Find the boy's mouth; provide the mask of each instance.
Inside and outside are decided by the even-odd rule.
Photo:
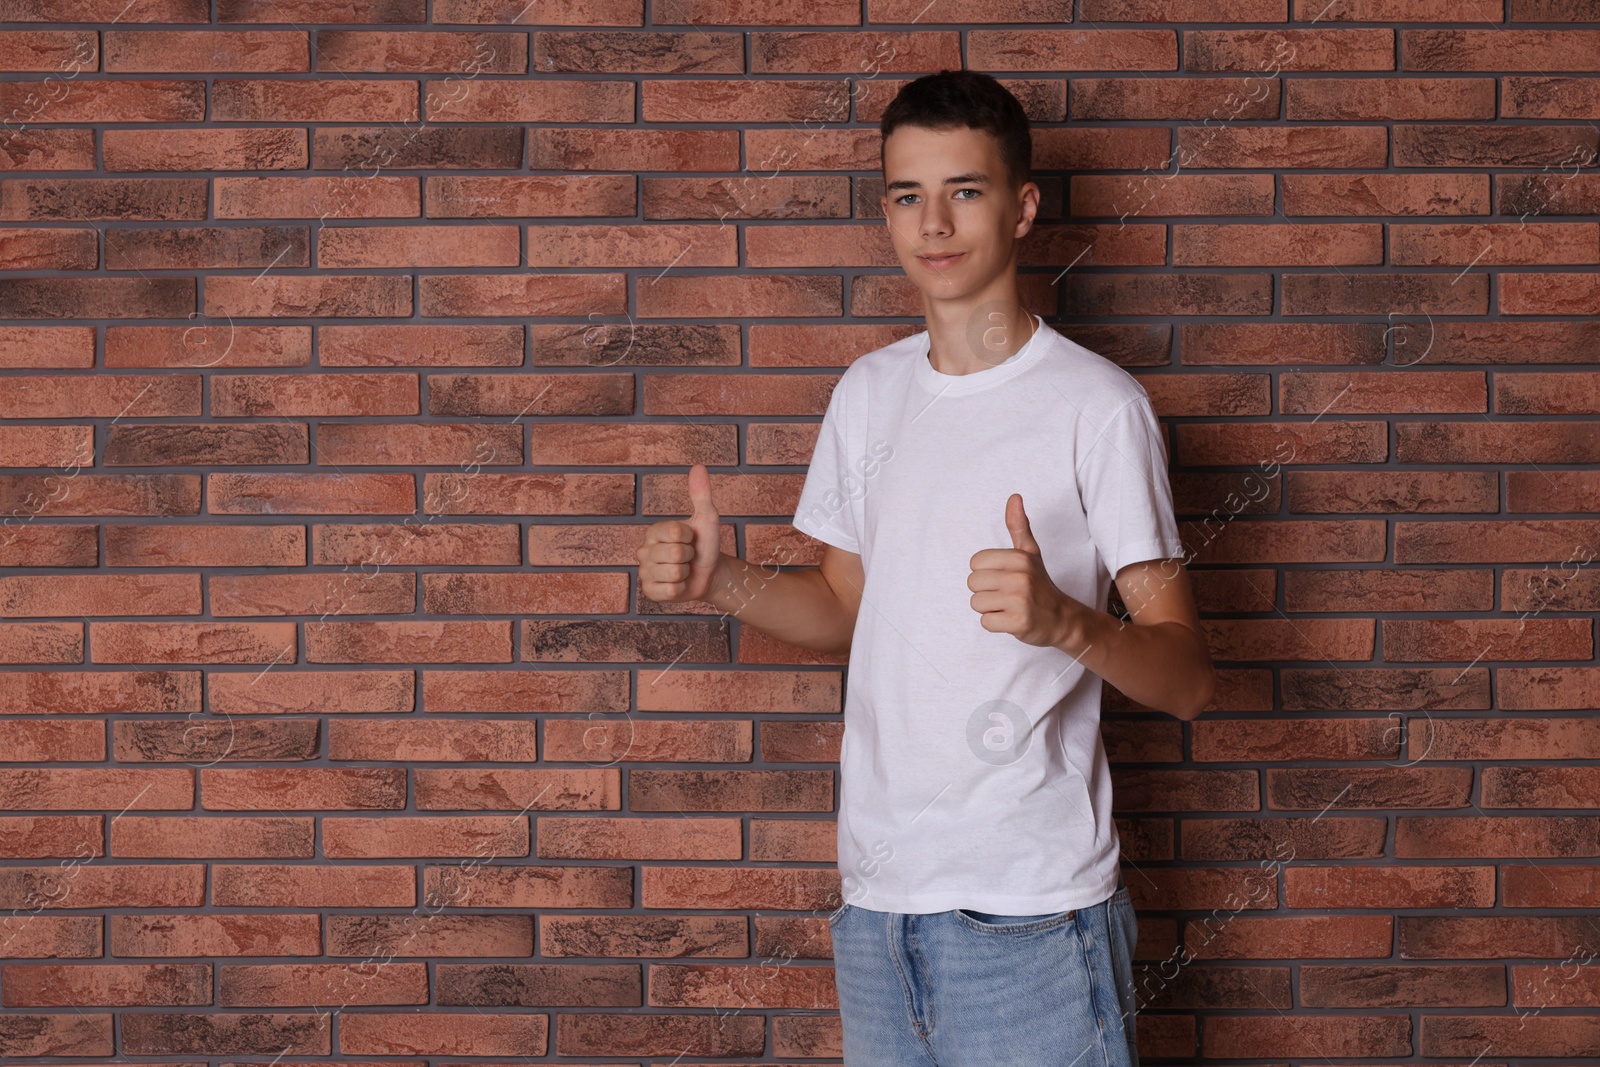
[[[958,262],[966,253],[945,253],[934,255],[925,254],[918,257],[921,261],[932,269],[941,271],[949,268]]]

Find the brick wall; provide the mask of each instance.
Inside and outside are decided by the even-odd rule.
[[[659,605],[637,595],[634,550],[650,521],[687,513],[686,465],[710,464],[728,550],[766,563],[813,564],[821,548],[788,526],[830,387],[852,357],[920,329],[920,300],[897,266],[879,217],[878,115],[908,77],[959,65],[998,74],[1031,112],[1044,210],[1022,254],[1025,298],[1064,332],[1138,374],[1163,417],[1192,575],[1221,677],[1216,709],[1190,725],[1108,694],[1104,732],[1114,762],[1127,880],[1140,911],[1141,1049],[1151,1061],[1548,1063],[1598,1055],[1600,669],[1596,665],[1600,258],[1600,6],[1585,0],[934,0],[532,0],[0,0],[0,606],[0,1056],[160,1063],[239,1059],[627,1063],[837,1062],[839,1036],[824,909],[837,902],[832,833],[845,663],[769,640],[700,605]]]

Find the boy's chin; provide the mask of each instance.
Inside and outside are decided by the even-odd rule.
[[[921,294],[931,303],[964,302],[983,290],[984,283],[975,284],[971,278],[934,277],[930,278],[911,275]]]

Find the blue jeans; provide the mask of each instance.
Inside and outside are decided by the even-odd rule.
[[[920,915],[882,912],[847,904],[830,915],[845,1067],[1138,1067],[1132,958],[1137,938],[1137,922],[1127,888],[1120,879],[1115,894],[1094,906],[1044,915],[1007,916],[962,909]]]

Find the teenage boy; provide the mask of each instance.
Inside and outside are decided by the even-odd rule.
[[[1018,101],[988,74],[947,70],[910,81],[881,119],[885,222],[898,259],[922,295],[926,330],[856,358],[831,393],[793,524],[826,545],[819,567],[769,572],[719,551],[719,520],[704,465],[690,468],[691,517],[652,524],[638,553],[642,594],[658,601],[704,600],[782,641],[851,658],[842,743],[838,851],[845,901],[830,917],[846,1067],[1136,1066],[1132,962],[1138,927],[1120,868],[1109,772],[1098,726],[1102,678],[1142,705],[1192,720],[1211,703],[1215,678],[1182,561],[1158,420],[1138,379],[1023,309],[1017,283],[1018,249],[1038,211],[1028,121]],[[1105,612],[1113,580],[1133,625]]]

